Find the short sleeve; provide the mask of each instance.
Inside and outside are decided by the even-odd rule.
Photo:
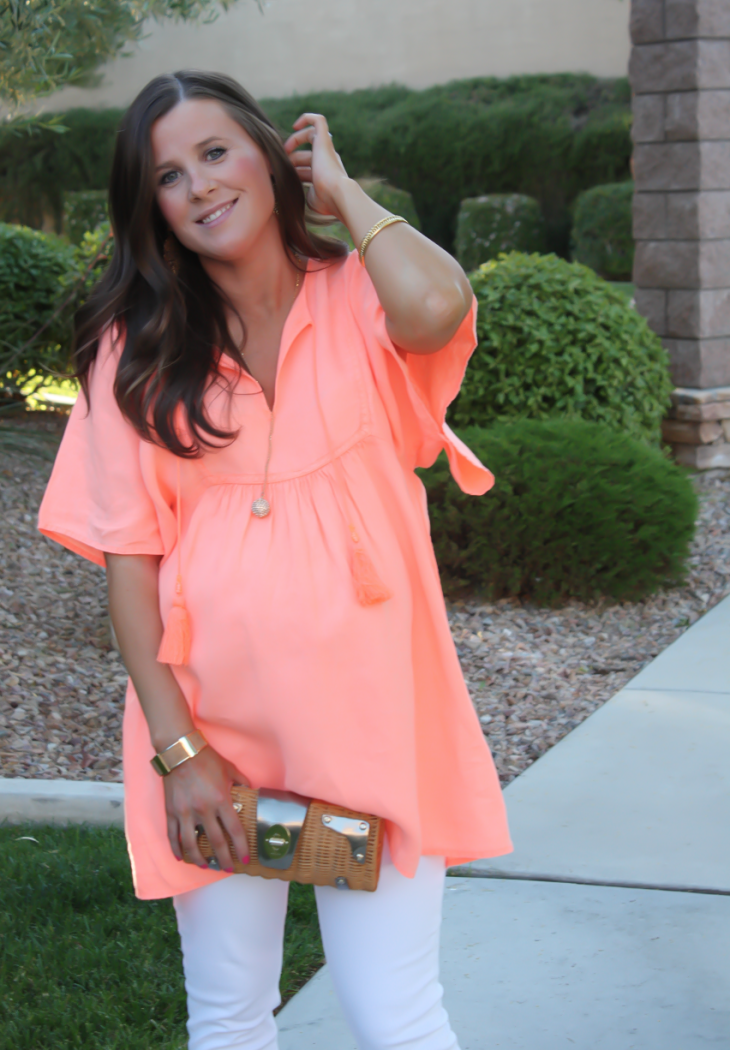
[[[432,466],[442,449],[446,451],[452,476],[464,492],[481,496],[494,485],[493,475],[445,423],[446,410],[459,391],[469,359],[477,344],[476,327],[477,302],[473,300],[471,309],[450,341],[437,353],[422,355],[408,353],[397,348],[388,335],[385,314],[367,271],[359,263],[356,251],[348,258],[350,306],[356,317],[367,347],[370,365],[379,396],[384,406],[399,454],[409,468]]]
[[[119,554],[164,554],[160,526],[160,517],[166,506],[157,490],[150,456],[144,457],[145,443],[122,415],[113,392],[118,355],[112,345],[111,333],[107,333],[101,338],[98,356],[90,374],[89,405],[82,394],[73,407],[40,509],[38,527],[45,535],[101,566],[105,565],[104,552]]]

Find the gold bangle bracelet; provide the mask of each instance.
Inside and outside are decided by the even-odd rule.
[[[370,243],[379,232],[388,226],[397,223],[406,223],[409,221],[400,216],[391,215],[382,219],[375,223],[363,239],[359,248],[359,258],[362,265],[364,265],[364,255]]]
[[[209,744],[197,729],[190,733],[180,738],[167,748],[153,757],[151,763],[156,772],[161,776],[165,776],[184,762],[195,756]]]

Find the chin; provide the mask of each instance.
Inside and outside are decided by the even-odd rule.
[[[263,231],[263,226],[255,229],[237,230],[219,230],[219,236],[213,236],[205,243],[196,245],[193,250],[204,256],[223,262],[233,262],[245,257],[260,237]]]
[[[199,254],[216,261],[225,262],[235,262],[240,260],[246,256],[249,246],[247,242],[229,245],[210,247],[206,250],[200,250]]]

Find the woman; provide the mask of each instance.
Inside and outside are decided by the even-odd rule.
[[[379,887],[373,894],[317,888],[320,925],[335,985],[361,1050],[398,1047],[445,1050],[458,1046],[441,1003],[436,955],[445,864],[510,850],[499,785],[451,641],[430,540],[423,488],[413,468],[431,464],[444,447],[461,488],[480,495],[493,483],[489,473],[443,423],[475,343],[473,298],[466,276],[450,256],[375,203],[345,173],[322,115],[303,114],[284,144],[259,106],[234,81],[211,73],[183,72],[154,79],[132,104],[119,132],[109,193],[115,248],[110,267],[77,320],[77,370],[86,394],[74,408],[40,513],[41,531],[106,568],[112,619],[130,678],[123,726],[127,832],[137,894],[143,898],[173,896],[182,939],[192,1050],[270,1050],[276,1046],[275,1021],[287,884],[235,874],[224,829],[245,861],[249,848],[229,798],[232,783],[292,791],[384,817],[388,831]],[[364,257],[307,230],[304,205],[344,222]],[[195,827],[204,826],[222,870],[211,871],[198,850]],[[160,778],[149,762],[158,753],[169,772]],[[185,851],[199,866],[179,863]]]

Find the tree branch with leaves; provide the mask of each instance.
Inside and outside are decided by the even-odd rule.
[[[226,10],[235,0],[0,0],[0,99],[16,106],[49,94],[65,86],[91,86],[98,80],[100,66],[123,53],[126,47],[144,36],[144,23],[150,19],[212,22],[222,9]],[[260,10],[263,0],[255,0]]]

